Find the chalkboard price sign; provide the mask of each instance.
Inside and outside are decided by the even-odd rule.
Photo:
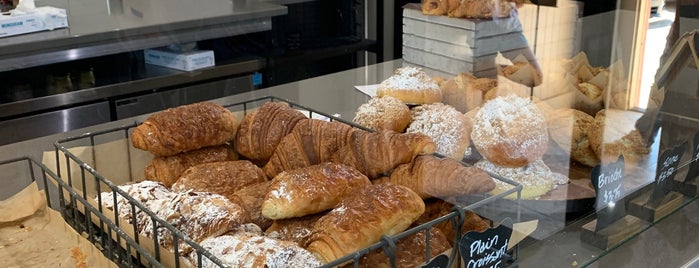
[[[699,132],[697,132],[694,136],[693,143],[694,149],[693,147],[692,161],[689,165],[689,167],[687,175],[684,181],[686,183],[694,181],[698,176],[699,178]]]
[[[439,255],[434,258],[429,262],[421,267],[422,268],[449,268],[449,257],[443,254]]]
[[[624,161],[623,157],[620,157],[616,162],[604,165],[598,165],[594,167],[591,173],[591,180],[595,189],[597,194],[596,203],[596,209],[599,211],[608,206],[613,205],[622,198],[624,169]]]
[[[656,184],[652,196],[652,200],[656,201],[662,198],[669,193],[674,183],[674,178],[676,174],[680,160],[688,145],[686,141],[683,144],[663,152],[658,159],[656,170],[656,176],[655,180]]]
[[[460,241],[459,247],[460,253],[463,259],[466,268],[476,268],[485,267],[494,268],[506,266],[505,260],[508,243],[512,233],[512,224],[510,219],[506,219],[496,228],[490,228],[482,232],[471,231],[463,235]]]

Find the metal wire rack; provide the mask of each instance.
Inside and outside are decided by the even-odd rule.
[[[142,247],[131,237],[90,203],[73,188],[62,180],[53,172],[43,164],[28,157],[20,157],[0,161],[0,173],[5,174],[13,174],[13,180],[23,180],[22,184],[27,186],[35,182],[41,187],[43,187],[48,207],[58,209],[65,221],[74,228],[76,232],[82,234],[102,252],[104,256],[111,260],[120,267],[135,267],[138,259],[146,260],[151,263],[150,267],[163,267],[147,250]]]
[[[119,210],[116,197],[128,200],[132,219],[140,211],[150,217],[153,227],[163,227],[171,237],[175,246],[172,252],[167,252],[158,246],[157,236],[147,239],[138,236],[138,228],[135,221],[123,226],[123,222],[116,220],[116,227],[129,230],[133,241],[141,245],[145,244],[152,248],[154,259],[142,258],[143,253],[136,257],[143,265],[157,266],[161,263],[169,267],[187,266],[181,258],[176,258],[172,256],[182,256],[177,241],[182,241],[193,249],[190,259],[196,259],[196,264],[201,267],[203,259],[220,267],[225,267],[218,258],[187,237],[165,220],[159,218],[141,203],[118,188],[118,183],[113,182],[113,178],[102,174],[102,168],[119,162],[125,165],[111,168],[124,169],[131,171],[137,163],[133,163],[130,158],[136,149],[132,148],[128,142],[130,133],[141,122],[96,132],[87,133],[55,142],[56,163],[66,163],[59,166],[57,173],[62,175],[62,179],[66,181],[66,187],[76,189],[77,194],[75,199],[86,200],[97,200],[98,213],[107,213],[117,219]],[[327,264],[322,267],[336,267],[342,265],[359,267],[361,258],[375,250],[382,250],[392,266],[396,267],[396,244],[402,239],[419,232],[425,232],[425,264],[429,261],[432,255],[430,251],[430,229],[441,223],[449,222],[456,232],[456,237],[449,237],[452,249],[457,249],[466,212],[489,204],[510,195],[516,196],[515,202],[519,203],[522,186],[515,181],[490,173],[493,178],[510,185],[511,189],[496,195],[483,195],[475,201],[467,205],[454,205],[452,212],[393,236],[384,236],[376,243]],[[295,109],[302,111],[310,118],[341,122],[362,130],[371,130],[338,117],[273,96],[268,96],[222,105],[239,116],[244,116],[266,102],[285,102]],[[96,148],[101,144],[123,140],[126,150],[122,153],[109,152],[110,163],[96,163]],[[114,210],[110,211],[102,206],[102,199],[98,193],[110,191]],[[89,159],[79,157],[69,149],[77,147],[87,148],[92,151],[86,155]],[[453,263],[460,264],[461,260],[458,255],[458,250],[452,250],[449,257],[449,268]],[[517,256],[517,246],[508,253],[510,265],[515,265]],[[133,181],[140,179],[140,175],[130,171],[122,180]],[[518,212],[514,221],[520,220]]]

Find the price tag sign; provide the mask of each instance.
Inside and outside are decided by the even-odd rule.
[[[596,202],[597,220],[596,231],[600,230],[623,217],[626,214],[624,202],[617,202],[623,198],[624,157],[619,157],[616,162],[604,165],[598,165],[594,167],[591,173],[591,180],[596,192]]]
[[[674,178],[677,172],[680,160],[685,151],[687,146],[687,141],[681,145],[665,151],[659,156],[656,171],[656,175],[655,180],[656,184],[650,201],[658,201],[668,194],[674,184]]]
[[[688,183],[694,181],[698,176],[699,178],[699,132],[697,132],[694,136],[693,143],[694,149],[693,147],[692,161],[689,165],[687,175],[684,181],[686,183]]]
[[[482,232],[471,231],[463,235],[460,241],[459,250],[466,268],[476,268],[485,267],[494,268],[507,266],[505,258],[508,245],[512,232],[512,224],[510,219],[505,219],[497,228],[490,228]]]
[[[437,256],[431,260],[426,264],[422,265],[421,268],[449,268],[449,257],[443,254]]]

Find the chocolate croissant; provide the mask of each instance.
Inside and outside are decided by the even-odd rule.
[[[345,199],[335,208],[319,219],[314,226],[307,248],[314,256],[325,262],[329,262],[366,247],[379,241],[382,235],[392,236],[405,230],[424,212],[425,204],[418,195],[406,187],[393,184],[381,184],[366,187]]]
[[[420,267],[426,262],[425,255],[427,247],[427,238],[424,230],[401,239],[396,242],[395,254],[396,262],[394,267],[399,268],[407,268]],[[446,251],[452,247],[449,242],[450,240],[437,228],[429,228],[430,259]],[[389,258],[381,248],[363,256],[360,260],[359,267],[374,268],[387,268],[392,267]],[[353,267],[351,264],[346,267]]]
[[[241,122],[236,138],[235,147],[239,153],[249,159],[257,162],[264,163],[269,159],[278,145],[285,136],[292,131],[296,124],[302,120],[308,119],[305,115],[289,106],[288,104],[280,102],[267,102],[261,106],[258,110],[246,115]]]
[[[393,169],[401,164],[408,163],[417,155],[432,154],[436,151],[436,146],[432,139],[426,135],[418,133],[409,133],[405,134],[388,131],[373,133],[361,130],[357,130],[350,135],[346,145],[339,149],[332,157],[332,161],[345,164],[355,168],[372,179],[377,178]]]
[[[240,160],[236,161],[230,161],[201,164],[187,169],[183,174],[172,186],[172,190],[180,192],[190,190],[216,193],[229,198],[237,191],[246,186],[257,183],[267,181],[261,169],[250,162],[246,160]]]
[[[220,145],[234,139],[238,126],[238,122],[235,116],[225,108],[212,102],[202,102],[169,109],[154,114],[147,118],[145,122],[136,127],[131,135],[131,141],[134,147],[149,151],[157,156],[168,156],[209,146]]]
[[[166,187],[171,187],[174,182],[181,176],[184,171],[193,166],[206,163],[237,160],[238,156],[231,146],[224,145],[208,147],[171,156],[163,157],[155,157],[144,170],[145,179],[162,182]]]
[[[250,222],[255,224],[264,230],[272,224],[272,220],[265,218],[261,212],[261,207],[262,203],[272,181],[265,181],[252,184],[244,187],[235,192],[230,196],[226,196],[232,201],[240,205],[245,211],[246,217]]]
[[[329,161],[332,155],[343,145],[347,142],[347,138],[354,130],[351,126],[338,122],[328,122],[320,120],[309,119],[299,121],[294,128],[288,135],[284,137],[263,169],[268,178],[273,178],[278,174],[284,171],[305,167]]]
[[[367,177],[355,169],[346,165],[328,162],[283,172],[274,178],[262,204],[262,214],[268,219],[282,219],[303,216],[320,212],[334,208],[343,199],[357,190],[372,185]]]
[[[449,158],[438,158],[432,155],[424,155],[416,157],[411,163],[401,165],[394,169],[388,181],[396,184],[403,185],[414,191],[424,199],[431,197],[448,197],[473,194],[486,193],[494,189],[495,184],[489,174],[479,168],[463,166],[460,162]]]

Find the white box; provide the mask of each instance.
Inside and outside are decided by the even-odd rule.
[[[49,30],[68,27],[68,23],[66,11],[65,9],[58,8],[47,6],[39,7],[32,13],[7,15],[0,16],[0,37],[5,37],[40,31]]]
[[[169,50],[165,48],[158,48],[156,49],[148,49],[144,50],[144,55],[145,63],[175,69],[186,71],[190,71],[210,67],[215,65],[215,58],[212,50],[200,50],[184,52],[180,52]]]

